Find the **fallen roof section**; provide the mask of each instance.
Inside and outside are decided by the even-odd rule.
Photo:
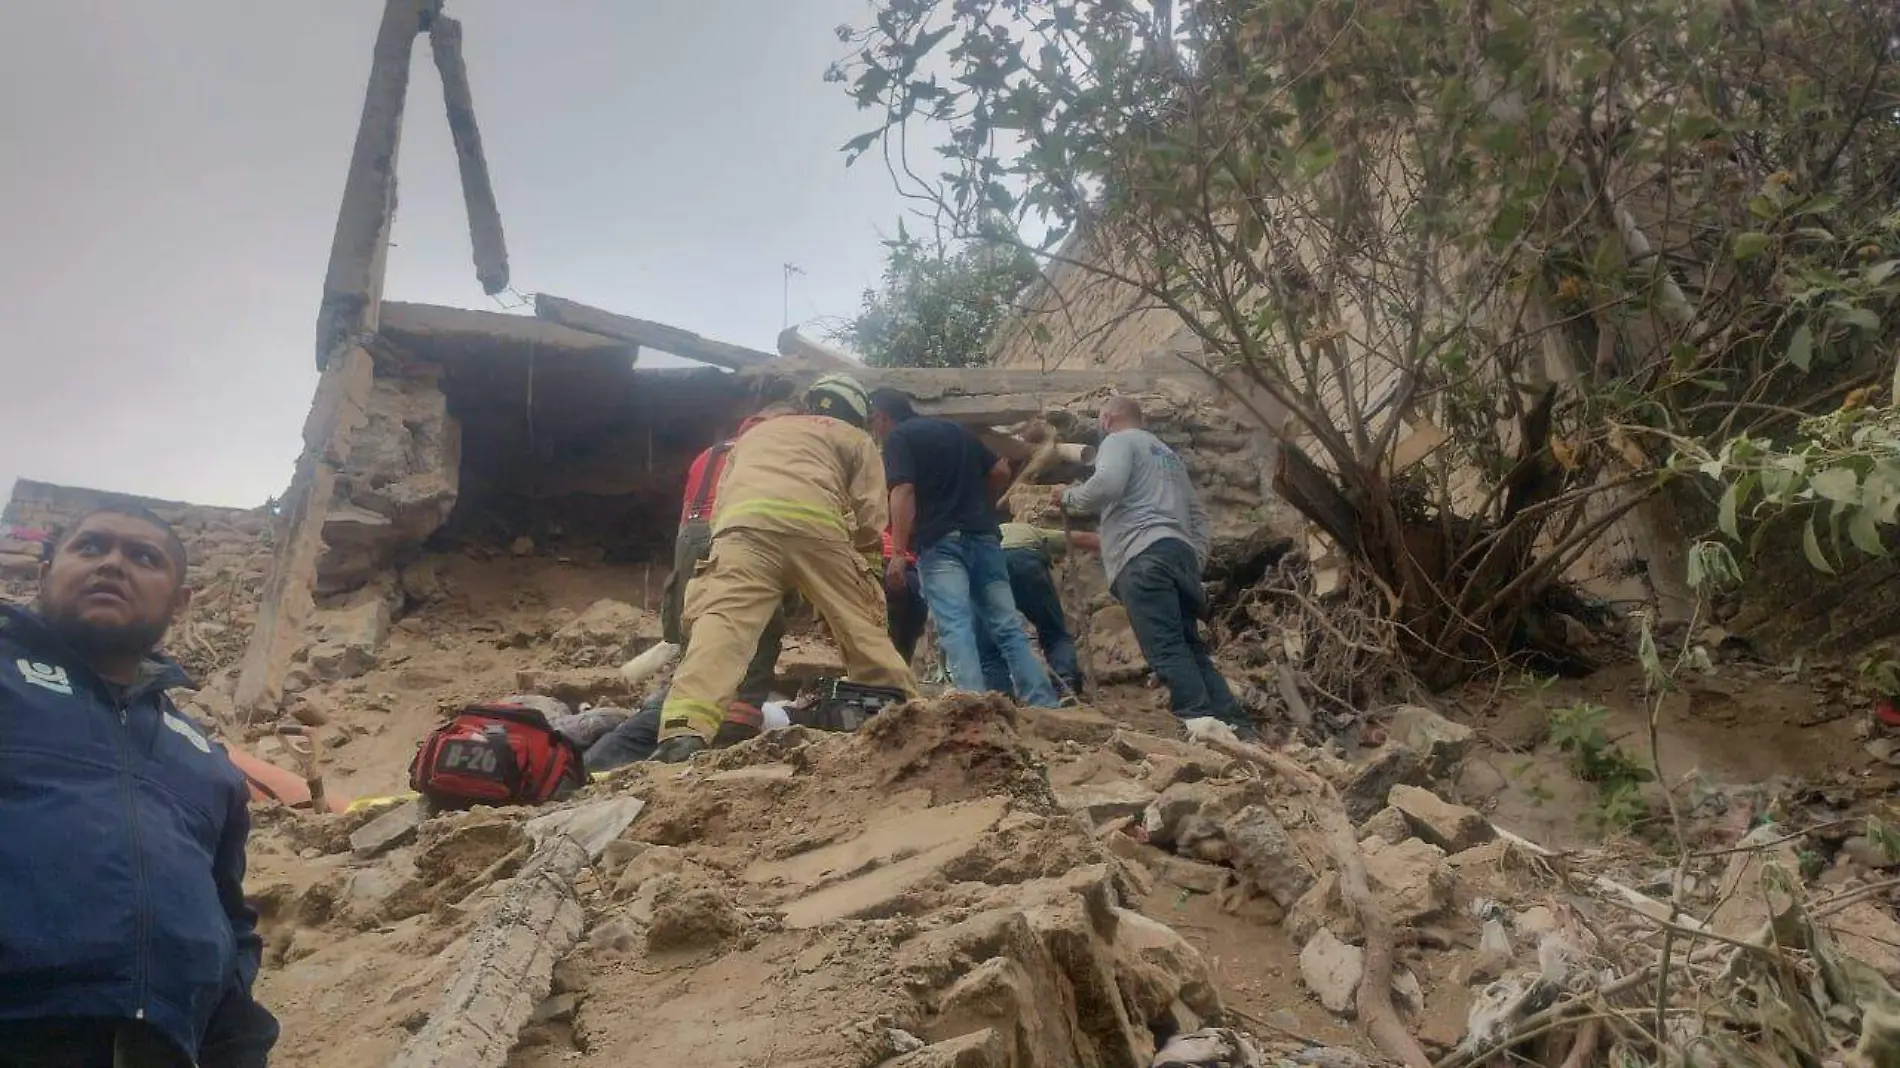
[[[528,316],[427,304],[386,301],[382,304],[379,334],[402,349],[427,358],[446,359],[502,358],[532,349],[537,354],[564,356],[625,355],[630,359],[637,356],[637,348],[621,340]]]

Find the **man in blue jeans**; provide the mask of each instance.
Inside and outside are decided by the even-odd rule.
[[[1007,666],[1016,699],[1029,706],[1054,707],[1058,697],[1018,620],[996,518],[996,500],[1008,486],[1008,466],[965,428],[948,421],[917,416],[908,396],[897,390],[881,389],[871,393],[871,432],[883,445],[886,480],[889,487],[892,548],[886,575],[887,587],[897,591],[905,580],[905,552],[916,552],[923,597],[937,623],[939,639],[955,688],[978,693],[986,688],[977,641],[979,627],[993,641]]]
[[[1179,455],[1144,428],[1140,406],[1127,397],[1110,396],[1099,411],[1102,440],[1091,479],[1060,494],[1061,507],[1070,514],[1099,514],[1101,551],[1113,594],[1125,607],[1143,656],[1169,690],[1172,712],[1182,720],[1211,716],[1232,725],[1244,738],[1255,732],[1214,663],[1199,628],[1208,606],[1200,577],[1210,544],[1209,522]]]
[[[1065,692],[1064,699],[1081,697],[1084,684],[1074,639],[1068,632],[1063,604],[1052,572],[1053,560],[1065,554],[1071,547],[1092,552],[1099,551],[1099,538],[1093,533],[1050,530],[1019,522],[1000,523],[1002,545],[1015,603],[1034,629],[1047,664]],[[979,631],[979,654],[987,683],[993,690],[1008,679],[1007,667],[996,647]]]

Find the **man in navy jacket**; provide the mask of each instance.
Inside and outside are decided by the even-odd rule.
[[[176,710],[164,691],[189,682],[180,668],[154,652],[174,616],[188,604],[185,549],[166,522],[136,506],[114,506],[89,514],[58,536],[43,564],[35,609],[0,608],[0,1068],[263,1068],[277,1035],[277,1022],[250,997],[262,950],[242,889],[248,831],[247,786],[222,749]]]

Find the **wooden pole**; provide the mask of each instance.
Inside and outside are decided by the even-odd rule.
[[[456,19],[438,15],[430,24],[429,31],[434,61],[442,79],[448,119],[456,152],[468,217],[477,277],[486,293],[494,296],[509,286],[509,267],[502,225],[478,127],[462,47],[462,27]]]
[[[388,0],[375,45],[365,101],[341,205],[317,323],[316,353],[321,376],[305,427],[303,448],[279,520],[271,570],[261,595],[257,622],[241,665],[234,703],[248,722],[275,713],[281,699],[284,675],[310,609],[325,521],[356,430],[362,425],[373,382],[373,359],[365,345],[378,328],[389,232],[396,201],[396,157],[414,39],[439,12],[442,0]]]

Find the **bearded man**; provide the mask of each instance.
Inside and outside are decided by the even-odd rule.
[[[180,666],[157,653],[157,645],[190,598],[185,547],[167,522],[141,507],[115,504],[89,513],[54,539],[43,561],[35,608],[0,607],[0,1068],[264,1068],[278,1025],[250,996],[262,955],[253,913],[243,901],[248,789],[222,748],[177,711],[165,691],[190,684]]]

